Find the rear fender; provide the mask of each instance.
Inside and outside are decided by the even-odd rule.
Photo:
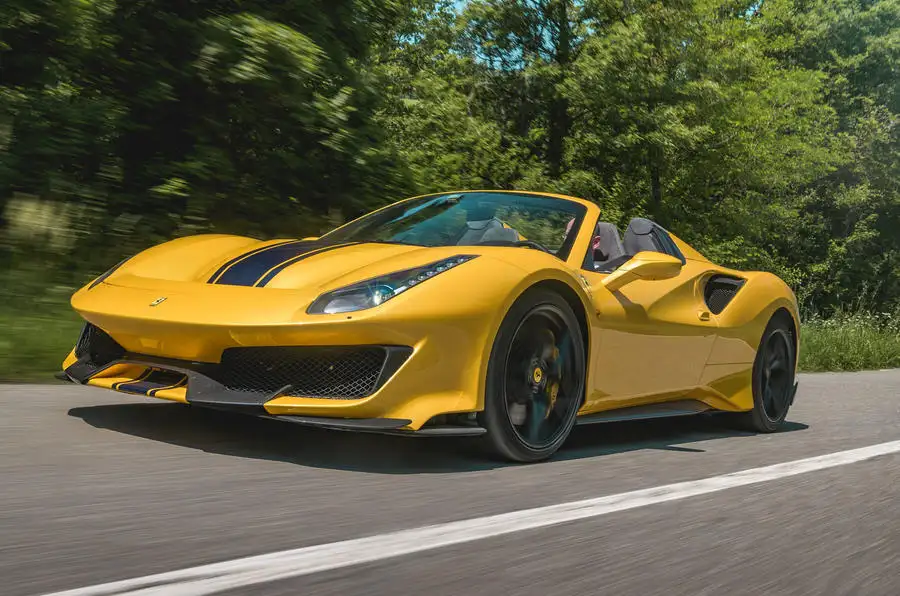
[[[748,272],[741,275],[746,281],[731,302],[717,317],[720,337],[724,339],[740,340],[750,349],[744,352],[748,362],[752,362],[766,327],[776,311],[783,309],[791,316],[797,336],[794,341],[799,341],[800,324],[797,300],[792,290],[778,276],[765,272]],[[715,352],[711,357],[711,363],[718,357]],[[718,358],[721,363],[722,357],[719,353]]]

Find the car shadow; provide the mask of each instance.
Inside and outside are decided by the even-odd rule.
[[[71,408],[68,414],[96,427],[187,448],[237,457],[286,462],[304,466],[388,474],[442,473],[476,471],[516,465],[490,459],[480,448],[477,440],[469,438],[446,438],[404,437],[317,429],[281,421],[168,403],[131,403]],[[713,416],[692,416],[688,417],[577,426],[563,448],[549,461],[571,460],[639,450],[665,450],[685,452],[704,452],[690,444],[717,438],[751,436],[755,434],[727,428]],[[809,428],[805,424],[787,421],[779,432],[792,432]]]

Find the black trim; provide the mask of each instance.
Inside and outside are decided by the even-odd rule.
[[[713,409],[697,400],[679,400],[670,402],[614,409],[584,416],[576,419],[577,424],[588,424],[661,418],[700,414]]]
[[[114,273],[118,269],[132,257],[129,257],[124,259],[102,274],[98,277],[88,286],[88,290],[92,289],[104,281]]]
[[[353,419],[345,418],[334,418],[288,415],[272,416],[277,419],[304,425],[337,430],[370,431],[376,431],[396,430],[409,425],[413,422],[408,419],[376,418]]]
[[[330,430],[361,432],[388,435],[414,437],[474,437],[483,435],[487,432],[485,428],[474,426],[462,426],[452,425],[423,427],[417,431],[401,429],[413,421],[406,419],[372,418],[362,419],[333,418],[283,415],[268,415],[267,418],[300,424],[306,426]]]
[[[486,434],[487,430],[482,427],[474,426],[448,425],[446,426],[435,426],[423,427],[419,430],[414,432],[415,436],[441,437],[454,436],[462,437],[471,436],[480,436]]]
[[[387,354],[383,367],[374,388],[373,393],[378,391],[399,369],[409,358],[412,354],[413,348],[405,346],[385,346]]]

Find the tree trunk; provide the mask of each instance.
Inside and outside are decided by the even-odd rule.
[[[650,145],[648,152],[648,157],[650,174],[651,196],[651,203],[649,207],[650,214],[655,220],[659,221],[661,217],[662,206],[661,171],[663,156],[661,148],[656,145]]]
[[[547,159],[550,175],[555,178],[560,174],[564,155],[564,142],[569,133],[570,123],[568,112],[568,100],[555,88],[548,115],[549,125],[549,135],[547,149]],[[571,32],[569,22],[568,0],[557,0],[550,5],[548,10],[550,19],[557,24],[558,36],[555,54],[555,60],[559,68],[557,83],[561,83],[565,80],[571,59]]]

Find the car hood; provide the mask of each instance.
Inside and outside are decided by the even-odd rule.
[[[153,247],[129,259],[101,281],[95,280],[73,295],[71,305],[84,319],[104,330],[130,352],[207,362],[216,362],[224,348],[236,345],[334,343],[338,337],[330,324],[352,318],[355,325],[386,311],[371,309],[352,315],[309,315],[309,305],[326,292],[375,277],[432,263],[456,255],[480,255],[477,259],[443,274],[427,285],[455,304],[466,302],[473,312],[487,312],[532,269],[557,267],[555,257],[539,251],[501,247],[429,247],[376,243],[352,244],[283,240],[262,242],[249,238],[210,235],[182,238]],[[434,315],[435,299],[425,300],[412,307],[408,299],[423,292],[418,289],[387,303],[406,314]]]
[[[146,287],[155,280],[192,283],[216,286],[239,286],[261,288],[323,291],[381,275],[419,266],[458,254],[472,254],[472,247],[430,247],[385,243],[353,243],[316,240],[288,240],[257,241],[248,238],[213,236],[169,242],[144,252],[127,262],[104,282],[111,285]]]

